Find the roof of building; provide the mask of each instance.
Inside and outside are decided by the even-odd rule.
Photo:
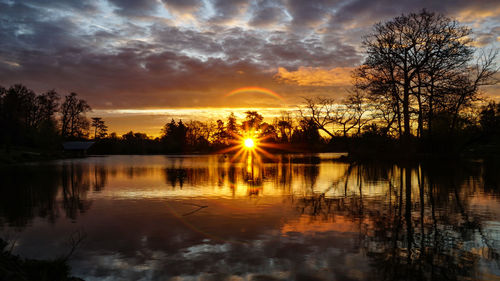
[[[75,141],[70,141],[68,142],[64,142],[63,145],[64,150],[86,150],[90,148],[95,142],[91,142]]]

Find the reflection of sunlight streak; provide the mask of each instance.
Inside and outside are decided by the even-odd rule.
[[[256,146],[255,150],[260,153],[266,156],[267,158],[275,160],[276,158],[277,157],[273,155],[261,148],[257,147]]]
[[[276,161],[278,158],[265,150],[264,147],[280,149],[278,148],[285,148],[277,144],[266,143],[265,140],[269,138],[268,136],[257,138],[253,136],[256,134],[251,131],[247,131],[244,135],[233,134],[232,137],[233,139],[229,141],[231,145],[227,148],[218,151],[218,153],[234,153],[230,159],[232,163],[233,162],[243,157],[244,155],[244,159],[250,156],[254,157],[257,162],[261,162],[261,155],[268,159]]]

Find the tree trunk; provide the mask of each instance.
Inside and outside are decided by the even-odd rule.
[[[403,113],[404,131],[404,135],[403,139],[406,144],[409,140],[411,134],[410,129],[410,123],[409,102],[409,82],[406,78],[405,81],[404,89],[403,106]]]

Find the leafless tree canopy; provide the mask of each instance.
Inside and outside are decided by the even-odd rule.
[[[414,13],[397,17],[388,22],[376,24],[372,32],[365,37],[363,45],[367,53],[366,61],[354,72],[354,84],[357,89],[368,93],[379,115],[385,122],[387,129],[394,129],[403,139],[413,135],[422,136],[424,132],[433,133],[435,118],[447,118],[447,129],[453,131],[459,126],[458,121],[463,110],[479,98],[479,87],[496,83],[494,75],[497,71],[494,62],[497,52],[490,52],[476,55],[470,39],[471,31],[468,27],[461,26],[458,22],[443,16],[423,10],[419,13]],[[412,127],[414,120],[417,125]],[[475,62],[474,57],[480,57]]]

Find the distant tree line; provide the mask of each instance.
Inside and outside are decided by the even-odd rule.
[[[211,152],[233,145],[236,140],[244,136],[261,139],[262,142],[288,144],[292,144],[312,150],[317,146],[325,144],[325,139],[319,134],[317,125],[310,120],[294,118],[291,113],[283,112],[281,117],[275,119],[269,123],[264,121],[264,117],[256,111],[247,111],[245,119],[239,122],[234,114],[230,114],[226,120],[209,121],[203,122],[194,120],[187,122],[172,120],[164,125],[161,136],[154,138],[143,133],[131,131],[119,137],[115,132],[108,135],[108,129],[104,120],[100,117],[87,118],[86,113],[90,112],[91,108],[85,100],[79,98],[76,93],[70,93],[62,98],[57,92],[53,90],[38,94],[20,83],[7,88],[0,87],[0,143],[6,151],[15,148],[31,148],[43,150],[60,150],[62,141],[83,140],[93,140],[97,142],[93,149],[94,153],[113,154],[129,154]]]
[[[216,152],[237,144],[243,138],[250,137],[258,140],[262,143],[276,144],[274,150],[303,151],[319,151],[326,146],[327,141],[321,136],[316,125],[311,121],[293,118],[289,112],[283,112],[281,116],[269,123],[264,121],[264,117],[256,111],[247,111],[244,119],[240,123],[232,112],[226,120],[206,121],[191,121],[187,122],[172,120],[164,125],[161,136],[153,138],[143,133],[131,131],[119,137],[116,133],[112,133],[108,136],[100,139],[92,149],[93,153],[114,154],[146,154],[169,153],[193,153]]]

